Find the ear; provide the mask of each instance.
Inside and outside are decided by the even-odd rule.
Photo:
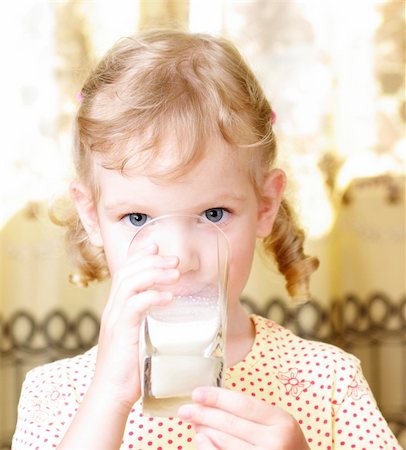
[[[89,237],[90,242],[95,246],[100,247],[104,246],[100,230],[96,206],[93,197],[89,188],[79,181],[71,182],[70,189],[70,194],[79,215],[81,221]]]
[[[286,174],[280,169],[273,169],[267,173],[263,182],[261,193],[261,198],[259,199],[258,208],[257,237],[262,238],[270,235],[277,214],[282,200],[286,184]]]

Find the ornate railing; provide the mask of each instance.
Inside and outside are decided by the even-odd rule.
[[[406,335],[406,297],[395,303],[384,294],[376,293],[363,300],[350,294],[342,300],[333,302],[329,309],[314,301],[293,307],[282,299],[274,298],[260,306],[247,297],[242,300],[246,308],[250,311],[272,319],[293,331],[304,338],[329,342],[355,354],[362,360],[364,371],[382,411],[397,436],[404,436],[406,432]],[[8,449],[15,422],[17,404],[23,379],[27,370],[36,365],[81,353],[97,343],[99,324],[99,317],[91,311],[83,311],[71,317],[63,310],[57,309],[51,311],[40,320],[29,311],[18,310],[6,318],[0,318],[0,387],[11,393],[12,398],[7,429],[0,428],[0,448]],[[390,406],[383,400],[387,398],[387,385],[383,380],[389,377],[393,385],[398,380],[396,406]],[[385,359],[390,351],[396,357],[396,373],[387,374],[387,363]],[[15,385],[9,390],[6,383]]]
[[[2,358],[18,360],[22,358],[28,358],[32,355],[48,354],[50,356],[54,354],[59,357],[72,355],[88,349],[97,343],[100,322],[98,316],[90,311],[83,311],[71,319],[64,310],[56,309],[51,311],[41,320],[37,319],[31,312],[20,310],[15,311],[7,320],[0,319],[0,354]]]

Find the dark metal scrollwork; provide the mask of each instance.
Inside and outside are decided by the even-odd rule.
[[[31,312],[20,310],[13,313],[7,321],[0,317],[0,356],[4,359],[13,358],[17,353],[21,359],[25,353],[27,358],[31,355],[38,355],[51,352],[61,356],[77,354],[88,349],[97,343],[100,321],[96,314],[87,310],[80,312],[76,317],[70,318],[64,310],[56,309],[51,311],[41,320],[36,318]]]
[[[270,299],[262,306],[258,306],[251,298],[243,297],[242,302],[248,311],[267,317],[292,330],[298,335],[305,338],[333,342],[340,346],[345,346],[351,344],[354,338],[376,342],[383,342],[388,339],[396,338],[401,342],[406,344],[406,297],[396,304],[389,299],[387,295],[378,292],[372,294],[364,300],[352,294],[347,295],[343,299],[334,301],[327,307],[314,300],[298,305],[291,304],[287,301],[279,298]]]

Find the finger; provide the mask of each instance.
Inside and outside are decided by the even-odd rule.
[[[125,259],[124,265],[131,264],[129,265],[139,263],[143,261],[148,257],[152,255],[158,255],[159,251],[158,245],[156,244],[152,244],[148,246],[140,249],[136,252],[127,255]]]
[[[128,254],[127,261],[136,261],[141,259],[150,254],[158,254],[159,250],[158,245],[154,243],[152,244],[147,246],[138,250],[139,251],[133,252]]]
[[[179,261],[178,257],[174,255],[162,255],[158,253],[158,246],[152,246],[148,248],[143,253],[134,255],[127,259],[123,265],[122,269],[126,270],[126,267],[136,266],[140,268],[140,269],[148,267],[152,264],[149,263],[161,260],[167,261],[172,260],[174,266],[178,265]]]
[[[226,430],[231,435],[246,442],[261,444],[263,441],[265,436],[269,430],[266,426],[253,422],[247,420],[217,408],[213,408],[194,404],[182,406],[179,410],[178,414],[181,419],[192,422],[200,427],[201,425],[221,431]]]
[[[124,265],[113,274],[109,297],[105,309],[107,316],[116,296],[117,292],[124,281],[134,276],[134,273],[140,272],[149,268],[177,268],[180,259],[175,256],[165,256],[159,255],[159,248],[157,244],[154,243],[129,255]]]
[[[127,325],[125,328],[130,330],[135,327],[139,327],[148,309],[154,306],[163,306],[169,303],[173,298],[173,293],[166,291],[145,290],[141,293],[129,297],[126,302],[123,303],[121,309],[117,307],[111,309],[111,311],[104,311],[102,317],[100,334],[103,335],[106,333],[110,335],[120,329],[123,330],[123,325],[127,324],[130,328]]]
[[[192,399],[199,404],[219,409],[237,416],[244,419],[263,425],[271,425],[277,423],[288,414],[280,408],[270,405],[265,402],[241,393],[222,388],[212,387],[200,387],[195,389],[192,395]]]
[[[154,306],[164,306],[170,303],[173,298],[173,293],[166,291],[158,291],[150,289],[139,293],[128,298],[126,302],[122,303],[121,309],[117,307],[111,310],[108,320],[107,328],[111,329],[118,326],[121,328],[124,327],[129,327],[129,329],[134,329],[134,327],[139,327],[148,310]]]
[[[168,285],[173,284],[179,279],[180,273],[178,269],[154,268],[146,269],[140,272],[137,271],[123,280],[117,290],[116,295],[123,303],[128,296],[132,296],[153,287],[155,285]]]
[[[173,293],[164,291],[147,290],[130,298],[121,311],[118,317],[118,322],[122,325],[127,324],[132,327],[138,327],[149,309],[154,306],[163,306],[171,302],[173,298]]]
[[[195,440],[198,450],[218,450],[211,441],[208,436],[203,433],[198,432],[195,437]]]
[[[111,293],[114,297],[115,292],[123,282],[129,278],[133,278],[135,274],[152,269],[173,269],[177,267],[179,263],[179,258],[172,256],[163,256],[155,254],[149,254],[138,260],[134,259],[125,263],[125,265],[115,272],[112,279]]]
[[[131,297],[141,292],[149,289],[156,285],[168,285],[176,283],[180,277],[180,273],[178,269],[154,268],[146,269],[139,272],[135,267],[132,273],[127,273],[127,276],[122,278],[114,287],[112,286],[108,304],[106,306],[106,316],[111,317],[116,316],[117,311],[121,311],[126,301]]]
[[[199,430],[196,436],[196,442],[198,443],[197,435],[204,440],[204,445],[201,447],[197,447],[206,450],[212,449],[225,450],[258,450],[258,447],[254,446],[246,441],[239,439],[225,432],[206,427],[199,427]]]
[[[175,269],[179,263],[179,258],[175,256],[165,256],[154,254],[149,254],[140,259],[135,259],[127,261],[124,266],[114,273],[112,281],[112,285],[111,289],[114,296],[115,291],[125,279],[134,277],[135,274],[152,269]]]

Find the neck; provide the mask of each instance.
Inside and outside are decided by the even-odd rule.
[[[254,342],[255,332],[254,325],[246,312],[238,301],[234,308],[229,308],[228,313],[227,339],[226,352],[227,367],[231,367],[241,361],[250,351]]]

